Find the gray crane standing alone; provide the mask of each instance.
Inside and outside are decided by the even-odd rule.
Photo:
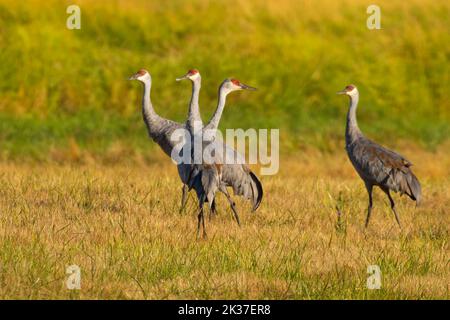
[[[369,197],[369,201],[365,226],[368,226],[372,208],[372,191],[374,186],[378,186],[388,196],[393,213],[400,228],[401,228],[400,220],[395,208],[395,204],[390,194],[390,190],[406,194],[419,205],[421,197],[421,187],[418,180],[411,170],[412,163],[402,156],[375,143],[364,136],[358,126],[356,116],[356,111],[359,98],[359,93],[355,85],[349,85],[343,90],[337,93],[350,96],[350,104],[347,116],[346,135],[346,150],[351,162],[359,175],[364,181]]]

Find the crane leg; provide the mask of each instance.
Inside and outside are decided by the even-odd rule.
[[[178,212],[182,213],[184,210],[186,206],[188,193],[188,188],[186,184],[183,184],[182,191],[182,195],[180,211]]]
[[[367,215],[365,224],[365,228],[369,227],[368,226],[371,214],[373,203],[372,197],[373,185],[366,184],[366,188],[368,193],[369,198],[369,202],[367,211]]]
[[[202,226],[203,230],[202,236],[205,240],[207,237],[207,235],[205,227],[205,223],[204,219],[203,208],[200,208],[199,210],[198,217],[197,234],[197,240],[200,236],[200,230]]]
[[[192,166],[189,172],[189,174],[186,181],[188,181],[187,182],[183,184],[182,191],[182,196],[181,203],[180,212],[181,214],[184,210],[186,206],[188,198],[188,194],[189,190],[188,185],[190,182],[192,176],[193,170],[194,172],[194,167]]]
[[[209,219],[214,218],[217,214],[216,204],[215,199],[214,199],[211,204],[210,211]]]
[[[199,238],[200,232],[200,228],[203,227],[203,233],[202,235],[205,240],[207,237],[207,233],[206,235],[204,216],[203,207],[204,201],[203,196],[199,201],[199,208],[198,217],[197,234],[197,238]]]
[[[205,238],[206,240],[207,236],[205,225],[205,221],[203,213],[203,209],[202,212],[202,221],[203,233],[202,235],[204,240]]]
[[[238,225],[239,227],[240,225],[240,221],[239,216],[236,209],[234,201],[231,198],[226,188],[224,186],[220,188],[220,191],[225,194],[226,197],[228,201],[233,212],[235,218]]]
[[[398,214],[395,208],[395,203],[390,194],[390,193],[389,189],[382,188],[384,189],[381,189],[385,192],[389,199],[391,208],[395,216],[397,222],[400,228],[401,230],[402,228]]]
[[[230,198],[228,198],[228,200],[230,203],[231,208],[233,212],[234,216],[239,227],[240,227],[240,221],[239,216],[235,207],[235,205],[234,201]]]

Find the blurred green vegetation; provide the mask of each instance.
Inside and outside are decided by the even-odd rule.
[[[367,30],[366,25],[368,1],[304,1],[288,0],[206,1],[38,1],[32,0],[17,2],[0,0],[0,157],[5,160],[30,158],[42,160],[53,157],[55,150],[82,150],[98,157],[120,148],[124,155],[138,154],[156,147],[148,139],[140,113],[141,85],[126,81],[127,77],[143,67],[149,70],[153,77],[152,100],[161,116],[184,122],[191,89],[188,83],[177,83],[173,80],[191,68],[199,68],[203,79],[200,103],[204,120],[209,118],[216,105],[217,87],[224,78],[232,76],[260,89],[256,92],[242,92],[231,95],[221,123],[221,128],[281,128],[282,152],[294,152],[307,146],[326,151],[341,150],[348,101],[334,93],[350,83],[357,84],[361,93],[359,114],[360,125],[367,135],[391,146],[400,141],[409,141],[427,148],[434,148],[448,139],[450,131],[449,61],[450,57],[450,1],[380,1],[382,30]],[[67,6],[74,3],[81,7],[81,30],[66,29]]]

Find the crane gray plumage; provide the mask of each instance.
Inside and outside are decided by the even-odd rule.
[[[221,85],[219,89],[219,100],[217,108],[209,123],[204,127],[199,123],[193,126],[188,125],[193,141],[200,135],[201,147],[200,160],[194,149],[199,146],[193,144],[192,157],[194,161],[189,186],[195,189],[199,202],[198,225],[198,233],[200,230],[200,226],[203,225],[203,236],[206,237],[203,209],[204,202],[209,202],[211,214],[215,211],[214,205],[216,191],[220,191],[225,194],[229,202],[236,220],[240,225],[238,214],[234,203],[228,193],[227,186],[231,186],[235,194],[241,195],[246,199],[252,200],[254,211],[258,208],[262,198],[263,193],[261,183],[253,173],[245,166],[245,162],[237,152],[218,139],[216,137],[217,128],[223,111],[225,106],[226,97],[230,92],[243,89],[252,90],[255,89],[243,84],[236,80],[230,79],[226,79]],[[207,160],[203,158],[203,150],[211,147],[215,150],[221,150],[221,152],[216,152],[212,158]],[[229,163],[231,159],[238,159],[241,161]]]
[[[229,186],[233,188],[234,194],[242,197],[247,200],[251,200],[253,205],[253,210],[257,209],[261,203],[263,191],[261,183],[253,172],[246,166],[242,156],[229,146],[219,139],[215,139],[203,145],[204,148],[209,144],[213,144],[216,149],[220,146],[224,149],[228,159],[238,159],[241,161],[236,164],[232,163],[227,163],[222,159],[217,159],[217,163],[221,163],[222,173],[220,176],[220,186],[214,191],[220,191],[225,194],[239,225],[239,220],[234,201],[231,198],[226,187]],[[200,115],[198,103],[199,95],[193,91],[190,102],[190,106],[195,105],[195,108],[189,108],[196,112],[189,113],[186,126],[191,133],[191,139],[197,130],[216,130],[223,112],[227,93],[221,92],[222,84],[219,88],[218,100],[218,104],[214,114],[206,126],[204,126]],[[217,177],[217,173],[214,168],[204,168],[192,165],[191,179],[194,181],[197,174],[204,173],[200,176],[205,180],[208,175],[210,179]],[[200,82],[201,77],[197,69],[191,69],[185,76],[175,79],[178,81],[185,79],[191,80],[193,84]],[[212,213],[215,214],[215,201],[211,200],[210,207]],[[252,88],[240,83],[240,89],[252,89]],[[187,197],[183,196],[182,203],[182,208],[186,205]],[[189,186],[189,190],[195,186],[192,182]],[[205,202],[209,202],[210,197],[206,197]],[[229,82],[232,80],[228,79],[224,82]],[[188,194],[183,191],[183,195]]]
[[[195,124],[193,123],[199,123],[202,127],[203,124],[199,108],[199,95],[201,87],[201,76],[198,70],[194,69],[191,69],[182,77],[176,79],[176,81],[180,81],[184,79],[189,79],[192,83],[192,92],[190,101],[189,106],[188,116],[184,127],[188,130]],[[189,189],[188,184],[187,185],[192,169],[192,164],[188,163],[182,163],[178,165],[180,175],[183,174],[182,182],[183,182],[181,203],[180,212],[184,209],[187,201],[187,197]],[[212,207],[215,207],[214,203]]]
[[[144,92],[142,100],[142,109],[143,119],[146,125],[149,137],[160,146],[164,153],[171,157],[173,149],[177,146],[177,142],[172,140],[172,134],[179,129],[187,129],[187,123],[182,124],[162,117],[157,114],[154,109],[150,98],[151,86],[151,77],[147,70],[142,69],[128,79],[130,80],[138,80],[144,84]],[[231,185],[236,195],[240,195],[247,199],[252,199],[250,198],[247,185],[251,184],[255,190],[259,190],[258,196],[252,198],[253,202],[253,209],[256,210],[261,202],[262,194],[262,188],[260,182],[252,172],[248,173],[248,168],[244,165],[224,165],[225,168],[224,173],[226,187]],[[184,185],[188,184],[192,172],[191,165],[182,163],[177,166],[179,176]],[[200,86],[195,89],[193,86],[193,92],[190,113],[195,117],[197,112],[199,121],[201,121],[200,115],[198,111],[198,94]],[[222,142],[225,148],[227,154],[239,155],[231,148]],[[221,187],[220,190],[226,194],[229,201],[234,205],[226,190]],[[189,188],[192,188],[193,183],[191,182]],[[194,172],[199,172],[195,169]]]
[[[185,125],[187,130],[190,132],[194,132],[194,126],[198,126],[203,129],[203,123],[200,112],[199,107],[199,94],[201,86],[201,75],[197,69],[190,69],[185,75],[181,77],[176,79],[176,81],[180,81],[186,79],[191,80],[192,84],[192,92],[190,100],[189,107],[188,117]],[[198,170],[194,170],[194,165],[191,163],[183,164],[178,165],[183,169],[182,172],[184,176],[182,180],[183,182],[181,206],[180,211],[184,209],[187,201],[187,196],[188,192],[192,187],[192,182],[190,188],[187,183],[191,178],[191,176],[193,180],[195,174],[198,174]],[[212,200],[211,205],[212,210],[215,212],[215,202]]]
[[[144,84],[144,92],[142,100],[142,111],[143,119],[146,125],[149,137],[160,146],[164,153],[170,157],[172,157],[172,150],[177,146],[177,141],[173,141],[172,136],[175,131],[181,129],[186,129],[186,124],[179,123],[162,117],[157,114],[154,109],[150,98],[151,86],[151,76],[145,69],[142,69],[128,79],[131,80],[138,80]],[[184,185],[188,180],[190,170],[190,166],[183,164],[178,164],[177,168],[179,176]]]
[[[243,156],[225,143],[216,137],[216,132],[218,128],[222,114],[224,110],[227,96],[230,92],[237,90],[256,90],[254,88],[244,84],[235,79],[225,79],[219,88],[218,97],[218,104],[215,112],[208,123],[203,127],[203,136],[212,133],[213,137],[209,143],[210,145],[221,144],[224,150],[224,154],[217,154],[214,162],[222,164],[221,175],[221,180],[225,185],[232,188],[235,195],[243,196],[243,198],[252,202],[254,211],[259,207],[263,195],[263,191],[261,183],[254,173],[248,167],[245,163]],[[236,161],[226,161],[226,159],[233,159]]]
[[[239,159],[239,164],[227,163],[223,163],[223,181],[226,186],[232,187],[234,194],[242,197],[247,200],[252,200],[253,211],[258,208],[262,199],[262,185],[254,173],[246,166],[242,156],[224,142],[217,139],[213,144],[220,143],[224,149],[226,154],[229,159]],[[222,114],[224,109],[226,95],[220,93],[221,86],[219,87],[218,102],[216,109],[213,115],[206,126],[203,126],[203,122],[201,116],[199,108],[199,93],[201,86],[201,75],[197,69],[191,69],[183,76],[175,80],[180,81],[188,78],[192,83],[192,92],[189,107],[188,118],[186,122],[186,127],[191,133],[196,130],[195,126],[200,129],[210,130],[217,129]],[[232,210],[236,212],[235,205],[226,189],[221,188],[218,190],[224,193],[230,203]],[[186,184],[184,184],[182,192],[182,201],[181,210],[185,207],[187,200],[187,195]],[[186,164],[182,166],[184,175],[187,176],[190,170],[194,166]],[[211,202],[212,210],[215,214],[215,203]],[[252,88],[241,84],[245,90]],[[191,177],[194,178],[195,173],[198,172],[198,168]],[[189,178],[185,177],[184,182]]]
[[[231,187],[235,195],[241,196],[245,199],[251,201],[253,206],[252,211],[256,211],[260,205],[263,195],[263,191],[262,184],[256,176],[244,163],[243,157],[237,152],[220,141],[213,141],[212,144],[223,144],[226,157],[218,156],[214,158],[211,163],[194,164],[188,184],[189,188],[195,190],[199,202],[198,223],[198,233],[200,229],[201,221],[203,226],[203,236],[206,237],[203,213],[203,207],[204,203],[209,203],[211,213],[214,214],[215,210],[214,204],[216,191],[220,191],[225,195],[229,203],[237,223],[240,225],[240,219],[234,202],[231,198],[226,187]],[[239,159],[236,164],[222,164],[225,158],[230,159],[232,157],[237,157],[233,159]]]
[[[421,187],[417,178],[411,170],[412,163],[403,156],[380,145],[366,138],[362,133],[357,124],[356,111],[359,99],[359,93],[356,86],[350,85],[343,90],[337,93],[350,96],[350,104],[347,116],[346,133],[346,148],[349,158],[358,174],[364,181],[369,197],[369,202],[365,226],[367,227],[370,218],[372,207],[372,191],[374,186],[379,186],[388,197],[390,202],[391,208],[394,213],[397,223],[401,226],[400,220],[395,208],[395,204],[390,194],[390,191],[398,192],[407,195],[419,205],[421,198]]]

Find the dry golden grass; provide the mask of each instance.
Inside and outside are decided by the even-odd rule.
[[[448,298],[450,278],[449,258],[450,154],[444,148],[434,153],[410,149],[405,152],[416,165],[415,171],[423,184],[424,204],[417,208],[406,197],[394,196],[405,230],[400,231],[381,192],[376,191],[374,212],[368,231],[363,229],[367,199],[363,184],[355,174],[344,153],[325,155],[312,151],[296,156],[282,157],[279,175],[262,178],[266,196],[259,211],[252,215],[247,204],[238,202],[243,227],[237,227],[223,198],[219,202],[219,216],[207,224],[208,240],[196,240],[195,202],[191,196],[187,213],[179,214],[180,187],[174,166],[164,157],[149,165],[132,164],[68,166],[4,163],[0,165],[0,298],[50,299],[59,298],[117,299],[242,298],[250,299],[379,298]],[[82,269],[81,290],[67,290],[65,268],[74,263]],[[379,265],[383,274],[381,290],[366,289],[367,267],[373,264]],[[337,227],[336,204],[342,212],[342,223]]]

